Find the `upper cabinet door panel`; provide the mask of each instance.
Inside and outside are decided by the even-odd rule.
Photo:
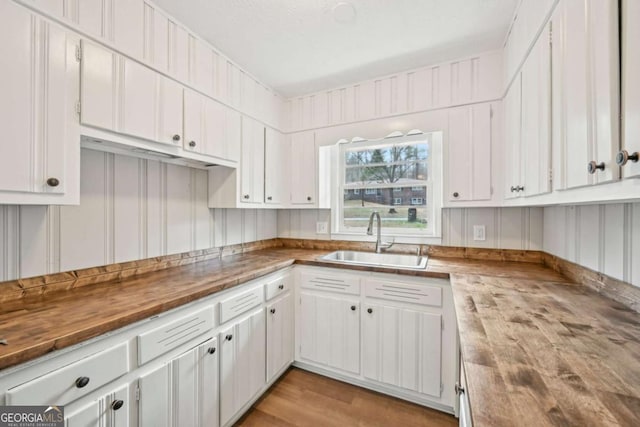
[[[317,172],[316,162],[315,135],[313,131],[295,133],[291,135],[290,146],[290,155],[291,162],[290,166],[291,174],[290,180],[291,184],[291,204],[301,204],[312,205],[316,203],[316,192],[317,180],[316,176]]]
[[[155,9],[148,4],[145,4],[144,25],[144,59],[150,63],[159,70],[163,72],[168,72],[169,50],[169,20],[163,13]]]
[[[112,14],[114,18],[113,27],[113,40],[116,48],[138,60],[143,59],[144,45],[144,5],[143,0],[111,0],[113,9]]]
[[[184,142],[183,146],[185,150],[197,152],[202,152],[204,132],[204,98],[199,94],[189,89],[184,88]]]
[[[169,33],[169,73],[179,80],[184,82],[188,82],[189,72],[189,36],[187,31],[182,27],[170,20],[168,25]]]
[[[116,82],[118,58],[116,54],[99,46],[83,40],[82,45],[83,57],[81,65],[81,122],[84,124],[110,130],[116,130]]]
[[[71,9],[69,13],[72,20],[79,25],[80,29],[90,35],[99,38],[107,37],[106,31],[105,12],[105,4],[104,0],[71,0],[69,3]]]
[[[157,124],[158,131],[156,138],[158,142],[182,146],[183,130],[183,87],[170,78],[161,76],[157,76],[159,83],[159,88],[157,106],[158,113]]]
[[[626,151],[627,158],[622,158],[624,164],[622,171],[624,177],[631,177],[640,176],[640,129],[640,24],[640,3],[636,0],[623,0],[622,7],[622,50],[623,72],[622,78],[623,108],[623,145],[622,149]]]
[[[157,79],[159,75],[150,69],[134,61],[124,58],[124,71],[121,100],[122,110],[123,111],[120,129],[122,133],[128,134],[142,138],[151,140],[155,139],[156,122],[155,109],[157,102],[156,96],[157,92]]]
[[[519,73],[508,91],[504,99],[504,108],[505,168],[505,177],[504,181],[505,187],[504,197],[508,199],[519,197],[520,193],[517,188],[521,186],[522,181],[521,176],[521,104],[521,77]]]
[[[198,89],[207,94],[212,96],[214,92],[214,75],[213,52],[209,46],[204,41],[193,36],[189,36],[189,54],[190,58],[189,65],[190,82]]]

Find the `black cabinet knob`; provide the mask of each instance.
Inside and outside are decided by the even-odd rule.
[[[226,335],[225,339],[228,341],[231,341],[233,337],[233,335],[231,334],[227,334],[229,335]]]
[[[77,388],[82,388],[89,384],[90,380],[90,378],[88,377],[80,377],[76,379],[75,384]]]
[[[367,311],[370,315],[373,311],[373,309],[372,308],[368,308]]]
[[[356,309],[356,306],[354,305],[353,305],[349,308],[353,311],[357,310]]]
[[[273,314],[277,313],[276,312],[276,310],[277,309],[274,308],[270,309],[270,313]]]
[[[594,174],[599,170],[604,170],[605,166],[604,162],[597,163],[594,161],[592,161],[588,163],[587,168],[589,174]]]
[[[52,177],[50,178],[48,178],[46,182],[48,186],[53,187],[57,187],[60,183],[59,179]]]
[[[188,145],[191,147],[195,147],[196,146],[196,142],[194,141],[190,141]]]
[[[173,135],[172,139],[177,142],[181,140],[181,138],[179,134],[174,134],[176,135]]]
[[[215,347],[211,347],[207,349],[207,353],[212,355],[216,352],[216,348]]]
[[[458,192],[454,192],[453,195],[454,198],[458,198],[459,197],[459,193]]]
[[[278,289],[283,290],[284,289],[284,285],[282,284],[281,283],[278,287]]]
[[[267,200],[271,201],[273,199],[272,196],[268,196],[267,199]]]
[[[626,150],[622,150],[617,153],[616,158],[616,164],[620,166],[622,166],[626,165],[628,161],[637,162],[638,162],[640,158],[640,154],[639,152],[635,152],[630,154]]]
[[[307,201],[311,201],[312,199],[311,195],[310,197],[309,195],[307,198]]]
[[[242,197],[247,200],[250,198],[249,194],[246,194]]]
[[[510,190],[512,193],[517,191],[516,187],[515,186],[511,186]]]
[[[111,407],[114,411],[118,410],[124,406],[124,401],[122,400],[116,400],[112,402]]]

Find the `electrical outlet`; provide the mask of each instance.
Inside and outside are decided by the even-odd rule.
[[[328,222],[317,222],[316,225],[316,234],[328,234]]]
[[[485,225],[474,225],[473,228],[473,240],[476,241],[485,241],[486,239],[486,229]]]

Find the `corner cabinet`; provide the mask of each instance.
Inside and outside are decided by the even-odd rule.
[[[457,329],[451,289],[448,280],[366,272],[358,273],[326,268],[310,267],[296,267],[296,366],[447,412],[453,413],[456,405],[455,385],[458,359]]]
[[[41,204],[58,205],[79,204],[80,148],[80,133],[76,109],[79,98],[79,64],[76,56],[80,42],[78,36],[11,1],[3,1],[0,5],[0,56],[3,60],[2,96],[0,100],[0,116],[5,124],[3,142],[0,146],[0,204]]]

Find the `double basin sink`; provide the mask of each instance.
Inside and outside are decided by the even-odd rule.
[[[355,251],[335,251],[319,258],[320,260],[334,263],[359,265],[401,269],[422,270],[426,268],[427,262],[427,257],[415,255],[384,253],[363,252]]]

